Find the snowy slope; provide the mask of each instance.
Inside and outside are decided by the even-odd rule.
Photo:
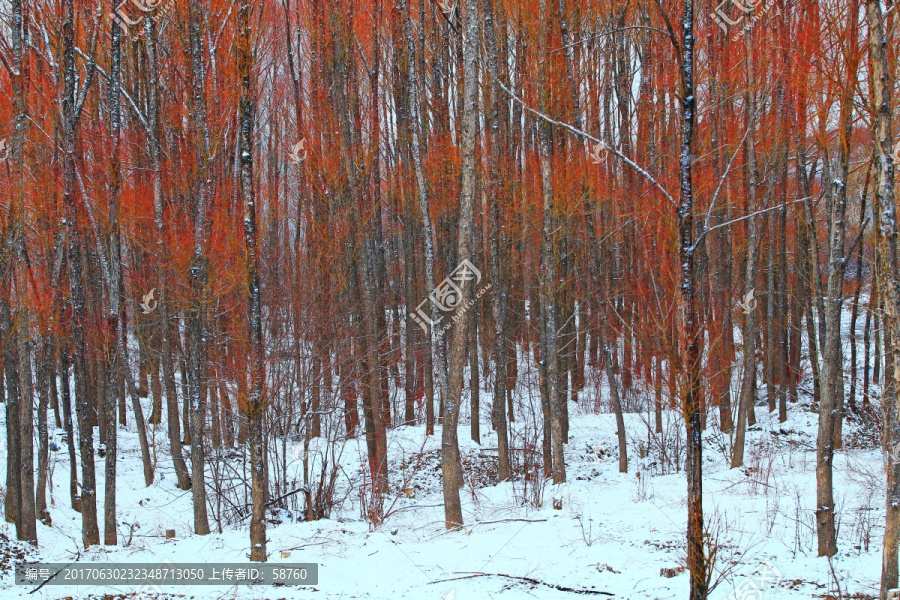
[[[491,479],[497,444],[487,413],[482,416],[482,447],[468,441],[468,426],[459,425],[467,483],[462,495],[466,529],[449,532],[444,529],[438,453],[440,434],[426,439],[423,427],[401,427],[389,431],[392,495],[385,501],[390,511],[384,523],[374,528],[361,518],[356,496],[343,491],[343,501],[326,521],[304,522],[286,518],[268,528],[270,562],[319,562],[319,584],[312,587],[227,588],[221,587],[162,588],[162,592],[190,598],[440,599],[457,600],[585,597],[576,591],[605,592],[617,598],[687,598],[688,574],[684,572],[685,474],[663,466],[651,440],[648,454],[647,414],[627,414],[630,473],[618,474],[614,416],[590,413],[591,398],[587,394],[579,404],[570,404],[571,428],[567,447],[568,483],[542,489],[542,506],[536,506],[534,482],[523,479],[473,490],[473,483]],[[832,568],[844,597],[870,598],[877,595],[884,513],[884,460],[878,449],[848,442],[836,458],[835,487],[839,513],[839,554],[831,563],[815,556],[814,508],[816,415],[803,402],[791,406],[789,421],[782,425],[758,405],[759,424],[748,435],[746,469],[728,469],[728,441],[710,425],[705,440],[704,509],[717,553],[712,599],[761,597],[743,594],[761,581],[749,575],[765,560],[782,574],[762,582],[765,600],[837,596]],[[68,456],[59,430],[54,435],[60,450],[52,452],[52,528],[39,523],[39,550],[28,551],[28,559],[49,562],[94,561],[146,562],[247,561],[248,529],[237,525],[204,537],[192,535],[191,493],[177,489],[163,430],[155,430],[158,475],[152,487],[144,488],[136,435],[131,424],[121,431],[118,494],[120,547],[81,548],[80,516],[68,507]],[[31,587],[14,585],[8,567],[0,580],[0,598],[85,598],[112,593],[131,598],[138,590],[92,587]],[[358,472],[365,452],[364,439],[349,440],[340,459],[345,473]],[[513,439],[526,440],[533,425],[520,413]],[[670,413],[666,433],[675,445],[682,426]],[[103,459],[98,459],[98,509],[102,510]],[[856,424],[845,423],[845,440],[857,439]],[[15,538],[13,527],[2,525],[3,534]],[[165,539],[165,529],[176,529],[176,539]],[[0,482],[5,481],[5,460],[0,465]],[[672,569],[673,578],[661,576],[661,569]],[[481,406],[490,406],[490,395],[484,394]]]

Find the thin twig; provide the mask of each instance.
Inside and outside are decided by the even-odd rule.
[[[609,146],[604,142],[585,132],[569,124],[555,120],[530,106],[502,83],[495,73],[491,72],[490,76],[498,87],[527,111],[550,124],[564,129],[577,136],[582,137],[600,145],[604,149],[614,154],[659,190],[673,207],[677,206],[672,197],[653,176],[619,151]]]
[[[574,588],[557,584],[550,583],[530,577],[519,576],[515,576],[499,573],[469,572],[455,572],[461,575],[459,577],[437,580],[429,583],[440,583],[450,581],[483,577],[497,577],[525,582],[534,585],[539,585],[566,592],[589,595],[599,595],[611,597],[616,595],[610,592],[580,588]]]

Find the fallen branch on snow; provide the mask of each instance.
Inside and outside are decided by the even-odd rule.
[[[611,597],[616,595],[610,592],[579,588],[575,588],[546,582],[534,578],[521,576],[515,576],[499,573],[469,572],[456,572],[462,575],[457,577],[433,581],[429,584],[441,583],[444,582],[482,577],[496,577],[529,583],[533,585],[539,585],[555,589],[559,591],[587,595],[599,595]]]

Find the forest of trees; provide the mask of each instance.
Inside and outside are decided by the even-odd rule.
[[[391,486],[387,431],[423,423],[429,435],[440,435],[445,527],[463,527],[459,434],[480,442],[483,427],[497,432],[498,481],[525,476],[533,449],[535,477],[565,482],[570,406],[584,400],[587,370],[601,371],[618,427],[618,470],[630,469],[623,414],[638,396],[658,432],[665,412],[681,415],[687,488],[687,562],[692,600],[709,594],[708,549],[704,546],[703,455],[706,431],[728,434],[732,468],[744,465],[745,434],[761,410],[785,419],[808,385],[818,416],[815,522],[820,557],[837,553],[832,457],[841,450],[846,419],[877,423],[886,452],[900,444],[900,270],[894,188],[897,51],[897,9],[891,0],[81,0],[0,0],[0,346],[8,447],[5,516],[21,539],[38,545],[38,522],[51,523],[47,497],[49,430],[65,429],[71,470],[69,503],[81,513],[83,545],[115,545],[117,432],[121,423],[137,427],[145,482],[153,485],[157,461],[171,461],[180,489],[191,491],[195,535],[222,526],[221,496],[249,495],[248,509],[229,503],[238,518],[249,510],[250,558],[265,561],[267,510],[293,502],[308,520],[329,516],[338,465],[336,456],[303,457],[303,486],[290,489],[280,472],[291,442],[323,446],[362,435],[369,465],[359,493],[368,519],[378,524]],[[509,434],[516,378],[529,360],[541,374],[535,448],[516,448]],[[900,462],[888,465],[881,599],[898,586]],[[245,456],[249,474],[234,492],[217,463],[228,453]],[[490,421],[478,419],[483,389],[491,391]],[[158,454],[148,431],[164,430],[168,451]],[[97,483],[97,462],[105,461],[105,484]]]

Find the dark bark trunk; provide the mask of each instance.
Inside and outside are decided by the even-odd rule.
[[[61,392],[61,399],[69,459],[70,469],[69,487],[71,507],[79,513],[81,510],[81,499],[78,493],[77,468],[75,444],[75,434],[73,421],[70,385],[68,346],[65,336],[61,336],[58,353],[58,361]]]
[[[188,358],[190,420],[192,474],[191,478],[194,515],[194,532],[199,535],[210,534],[205,483],[205,457],[204,440],[207,343],[206,298],[209,275],[209,259],[206,254],[207,236],[207,212],[210,199],[209,181],[211,176],[209,164],[210,156],[210,138],[207,126],[205,49],[202,8],[199,0],[192,0],[189,4],[189,37],[191,73],[190,81],[192,98],[191,115],[199,139],[196,145],[198,169],[196,188],[193,255],[189,269],[190,295],[187,324],[187,330],[189,343]]]
[[[39,443],[38,464],[38,481],[36,493],[36,504],[35,508],[36,516],[46,525],[51,526],[51,520],[48,508],[46,495],[49,473],[49,435],[47,421],[51,387],[50,382],[54,373],[53,366],[52,334],[46,333],[42,337],[42,346],[39,356],[38,376],[39,388],[39,397],[37,430]]]
[[[884,441],[890,441],[892,451],[900,441],[900,419],[898,415],[898,394],[900,390],[900,266],[897,253],[898,249],[894,179],[893,140],[891,125],[893,80],[888,61],[886,29],[884,25],[881,3],[877,0],[867,0],[868,43],[871,87],[872,125],[875,148],[874,154],[876,187],[874,207],[876,239],[876,268],[881,302],[884,307],[886,370],[891,375],[885,389],[892,391],[891,395],[885,394],[882,402]],[[900,534],[900,463],[888,466],[886,504],[886,528],[884,537],[880,594],[881,600],[886,600],[891,590],[898,587],[898,538]]]
[[[442,477],[445,514],[445,525],[448,529],[463,526],[463,519],[459,490],[463,483],[457,435],[457,429],[463,384],[463,372],[466,361],[466,344],[469,333],[471,313],[466,300],[472,297],[475,276],[470,267],[474,232],[474,202],[476,181],[477,91],[477,64],[479,41],[479,0],[466,0],[463,17],[462,65],[463,73],[461,140],[462,168],[462,182],[456,259],[460,265],[454,272],[460,274],[454,281],[460,290],[458,306],[454,315],[450,352],[450,366],[448,376],[448,390],[443,409],[442,446]]]
[[[8,280],[4,283],[4,296],[0,301],[0,318],[2,318],[3,346],[3,358],[5,375],[7,452],[7,475],[5,505],[5,517],[7,522],[16,524],[17,531],[20,527],[21,485],[20,477],[21,469],[21,445],[18,414],[20,398],[17,351],[18,345],[17,334],[13,328],[9,300],[10,288]],[[69,443],[75,443],[71,437]]]
[[[97,405],[97,397],[89,383],[89,355],[84,333],[88,326],[83,271],[81,218],[76,188],[76,143],[78,112],[76,93],[75,34],[74,0],[64,0],[63,23],[63,69],[65,89],[63,93],[61,126],[62,131],[65,220],[67,232],[70,293],[71,331],[76,403],[82,471],[82,543],[86,547],[100,543],[96,501],[96,478],[93,441],[94,409]]]
[[[553,143],[551,125],[543,120],[538,123],[538,145],[541,175],[542,209],[542,226],[540,260],[540,305],[541,359],[544,368],[547,412],[550,420],[551,469],[554,485],[566,481],[566,473],[563,444],[563,417],[559,391],[561,375],[559,362],[558,327],[557,267],[555,253],[555,209],[551,155]],[[539,102],[541,112],[547,114],[549,106],[549,89],[542,85]],[[540,47],[545,53],[549,45],[549,26],[541,35]],[[546,60],[541,63],[541,79],[547,81],[549,73]],[[541,0],[541,14],[547,14],[547,0]]]
[[[682,407],[686,429],[686,459],[688,516],[687,537],[687,564],[690,575],[690,600],[703,600],[707,597],[709,583],[703,537],[704,533],[704,522],[702,498],[702,448],[700,382],[701,367],[700,340],[703,331],[698,321],[700,316],[696,306],[694,253],[693,188],[692,178],[694,125],[696,105],[694,83],[694,0],[685,0],[683,5],[681,49],[681,71],[682,83],[681,98],[682,120],[680,164],[680,200],[678,211],[681,268],[679,306],[680,350],[685,362],[685,372],[682,378]]]
[[[490,88],[489,120],[490,144],[488,183],[494,199],[491,203],[489,245],[490,249],[491,278],[493,286],[491,313],[494,328],[493,333],[494,374],[492,420],[498,439],[498,479],[503,482],[510,478],[509,440],[506,405],[507,387],[507,329],[508,277],[505,270],[502,254],[505,239],[501,209],[502,195],[498,171],[501,153],[499,106],[496,88]],[[486,46],[488,67],[491,75],[498,76],[498,57],[493,0],[482,0],[483,24]]]
[[[238,41],[235,46],[241,89],[239,113],[240,117],[240,183],[243,208],[244,239],[247,256],[247,281],[249,356],[249,394],[244,412],[248,420],[250,456],[252,510],[250,525],[250,561],[265,562],[267,558],[266,549],[265,516],[267,497],[268,468],[265,453],[264,425],[265,421],[264,360],[261,289],[256,206],[254,188],[254,127],[255,105],[253,73],[253,44],[251,40],[251,4],[249,0],[241,0],[238,9]]]

